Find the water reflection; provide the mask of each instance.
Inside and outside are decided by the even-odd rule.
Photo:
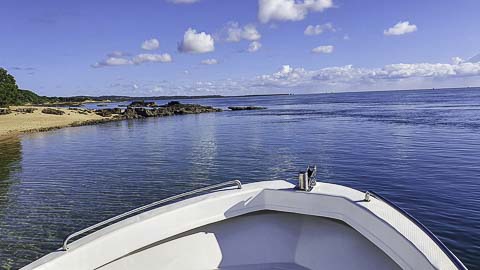
[[[362,190],[371,189],[383,194],[408,210],[435,233],[472,269],[480,269],[477,258],[480,253],[480,213],[479,209],[480,185],[478,178],[480,174],[480,134],[473,124],[480,125],[480,114],[469,109],[441,107],[437,104],[457,104],[460,97],[469,105],[480,104],[480,92],[456,92],[454,100],[424,92],[404,92],[297,96],[236,98],[189,101],[217,107],[244,105],[268,106],[269,110],[218,113],[115,122],[96,126],[80,127],[30,135],[0,143],[0,269],[18,268],[59,247],[63,237],[70,233],[112,216],[159,199],[201,186],[236,179],[246,183],[255,181],[277,179],[291,179],[309,163],[319,165],[319,180],[350,186]]]
[[[11,187],[14,183],[16,181],[16,177],[13,176],[16,172],[20,170],[21,166],[22,152],[21,140],[17,137],[0,140],[0,215],[8,200],[9,200],[8,195]]]

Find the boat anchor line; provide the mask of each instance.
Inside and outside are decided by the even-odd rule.
[[[385,203],[399,212],[406,217],[416,225],[432,239],[438,246],[449,258],[455,265],[459,270],[468,270],[464,264],[450,251],[440,239],[423,224],[405,210],[393,202],[389,200],[381,195],[373,191],[365,191],[365,197],[364,202],[370,202],[372,197]]]
[[[75,237],[79,236],[98,228],[121,220],[132,215],[162,204],[192,195],[208,191],[216,190],[222,188],[234,185],[238,189],[242,189],[242,184],[240,180],[235,180],[231,181],[225,182],[218,184],[212,185],[183,193],[166,198],[149,204],[129,211],[119,215],[113,217],[81,230],[71,234],[66,237],[63,242],[63,250],[68,252],[68,242]]]

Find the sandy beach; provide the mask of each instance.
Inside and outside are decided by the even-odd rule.
[[[99,116],[93,112],[83,112],[79,110],[56,108],[55,109],[66,112],[62,115],[46,114],[41,111],[47,107],[17,106],[11,106],[12,113],[5,115],[0,115],[0,137],[7,137],[21,133],[43,131],[60,128],[79,125],[93,121],[101,120],[99,121],[111,120],[111,118]],[[28,113],[16,112],[17,109],[24,109],[26,108],[32,108],[36,109],[33,113]]]

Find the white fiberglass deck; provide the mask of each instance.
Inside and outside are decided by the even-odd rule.
[[[134,252],[99,269],[105,270],[122,269],[154,269],[155,265],[165,269],[192,269],[193,261],[196,269],[263,269],[400,269],[392,260],[361,235],[344,223],[325,218],[294,214],[274,212],[257,212],[199,228],[167,240],[156,243],[146,248]],[[155,258],[154,262],[149,258]]]
[[[117,269],[206,269],[242,270],[247,269],[451,269],[458,269],[429,236],[406,217],[380,200],[363,201],[364,193],[338,185],[319,183],[312,192],[295,191],[292,184],[284,181],[274,181],[244,185],[243,189],[224,190],[193,198],[146,212],[110,226],[72,243],[68,251],[57,251],[24,268],[37,270],[86,269],[110,270]]]

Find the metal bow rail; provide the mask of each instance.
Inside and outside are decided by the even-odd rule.
[[[459,270],[469,270],[465,266],[445,245],[442,241],[437,238],[435,234],[428,229],[428,228],[415,218],[406,211],[401,208],[391,201],[377,193],[372,191],[367,191],[365,194],[365,201],[370,201],[370,195],[377,199],[387,204],[405,216],[415,224],[427,234],[437,245],[449,258]]]
[[[220,188],[229,186],[236,185],[238,189],[242,189],[242,183],[238,180],[231,181],[225,182],[218,184],[209,186],[197,189],[160,200],[138,208],[129,211],[106,220],[86,228],[69,235],[64,239],[63,244],[63,248],[66,252],[68,249],[68,242],[73,238],[95,229],[103,226],[120,220],[124,218],[159,205],[185,197],[199,193]]]

